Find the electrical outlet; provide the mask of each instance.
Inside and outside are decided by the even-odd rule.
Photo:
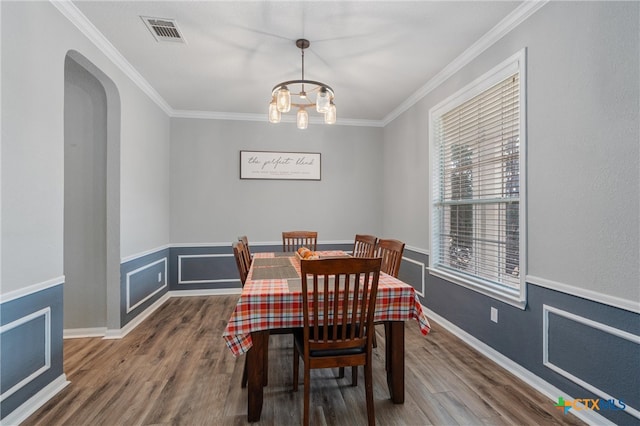
[[[158,274],[158,282],[161,282],[162,280],[162,274],[160,271]]]
[[[491,311],[490,316],[491,321],[498,323],[498,312],[497,308],[491,307]]]

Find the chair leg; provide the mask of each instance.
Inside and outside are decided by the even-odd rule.
[[[248,379],[247,364],[247,360],[245,355],[245,357],[242,379],[241,384],[241,388],[246,388],[247,386]]]
[[[374,426],[375,424],[374,399],[373,401],[373,386],[372,371],[371,358],[368,362],[364,367],[365,371],[365,383],[366,403],[368,422],[368,426]]]
[[[310,370],[305,363],[304,382],[304,400],[303,423],[304,426],[309,426],[309,416],[310,394]]]
[[[297,347],[294,342],[294,347],[293,374],[293,392],[297,392],[298,388],[299,366],[299,355]]]
[[[385,371],[389,371],[390,362],[391,356],[390,357],[392,347],[388,343],[388,335],[389,337],[391,332],[390,323],[388,322],[384,322],[385,336]]]
[[[262,370],[263,378],[263,386],[267,386],[268,384],[268,367],[269,363],[268,352],[268,348],[269,336],[267,336],[266,339],[267,346],[266,347],[263,356],[263,372]]]
[[[357,366],[352,366],[352,386],[357,386]],[[338,378],[341,379],[345,377],[345,367],[339,367],[339,369]]]

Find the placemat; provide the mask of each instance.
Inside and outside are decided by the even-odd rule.
[[[298,277],[298,273],[293,266],[289,264],[288,266],[262,267],[254,268],[251,279],[254,280],[260,280],[281,279],[294,278]],[[255,261],[259,259],[254,259]]]
[[[274,252],[274,257],[291,257],[295,255],[295,253],[293,252]]]
[[[254,267],[254,268],[261,267],[278,267],[291,266],[291,261],[290,263],[289,257],[281,257],[275,258],[254,258],[252,262]]]

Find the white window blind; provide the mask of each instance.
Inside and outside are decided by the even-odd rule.
[[[440,108],[432,116],[433,175],[432,206],[433,218],[431,266],[470,281],[502,289],[508,293],[517,294],[521,288],[520,217],[521,113],[520,72],[516,66],[497,82],[469,99],[450,107]]]

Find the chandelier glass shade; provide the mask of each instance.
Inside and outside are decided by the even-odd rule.
[[[321,82],[304,79],[304,50],[310,46],[310,42],[305,39],[297,39],[296,46],[301,49],[302,69],[301,79],[285,81],[276,85],[272,90],[272,95],[269,107],[268,117],[270,123],[279,123],[281,120],[281,115],[290,111],[293,106],[297,109],[296,118],[297,127],[300,129],[306,129],[309,122],[309,115],[308,110],[315,109],[318,113],[323,114],[325,124],[335,124],[336,120],[336,108],[334,102],[335,93],[331,87]]]

